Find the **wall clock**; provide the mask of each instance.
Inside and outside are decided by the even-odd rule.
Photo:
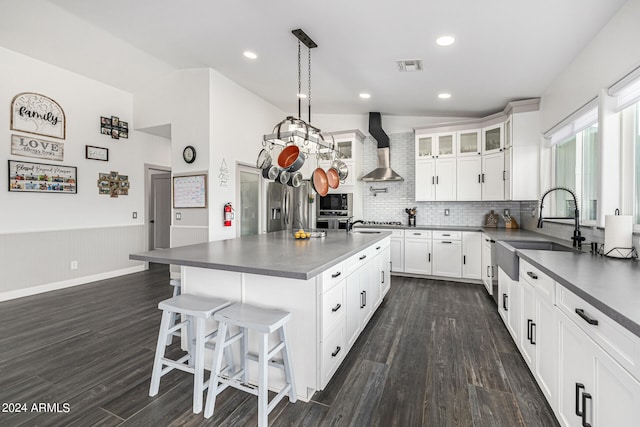
[[[183,158],[186,163],[190,164],[194,162],[196,158],[196,151],[194,147],[192,146],[188,146],[184,148],[183,153]]]

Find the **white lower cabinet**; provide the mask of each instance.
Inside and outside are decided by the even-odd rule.
[[[637,409],[640,404],[640,383],[636,380],[581,330],[563,313],[559,313],[557,319],[559,351],[559,393],[556,413],[562,426],[590,426],[595,427],[604,426],[629,427],[638,425]]]
[[[482,244],[482,234],[478,232],[462,232],[462,277],[468,279],[482,280],[482,260],[481,256]]]
[[[519,283],[521,292],[521,311],[520,348],[522,355],[536,379],[541,390],[549,402],[553,402],[556,396],[557,358],[556,330],[554,319],[556,312],[549,295],[545,295],[525,281],[521,279]]]
[[[462,277],[462,266],[461,262],[462,258],[462,244],[460,240],[447,240],[433,239],[433,275],[459,278]]]
[[[425,230],[405,230],[404,247],[405,262],[404,273],[410,273],[428,275],[432,275],[432,250],[431,231]]]
[[[511,279],[501,268],[498,268],[498,312],[503,320],[507,329],[516,344],[520,344],[520,331],[522,303],[520,295],[521,293],[521,287],[519,282]]]
[[[497,266],[495,258],[495,241],[492,240],[490,236],[484,234],[482,238],[482,279],[484,285],[489,295],[493,295],[493,285],[497,278]]]
[[[629,427],[639,425],[636,413],[640,403],[640,382],[634,373],[640,349],[640,337],[629,336],[624,328],[567,290],[533,265],[521,260],[519,281],[511,280],[502,270],[498,270],[499,282],[498,310],[540,388],[551,406],[560,424],[567,427]],[[606,338],[601,332],[607,330]]]

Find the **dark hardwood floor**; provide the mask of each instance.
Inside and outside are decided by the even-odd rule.
[[[393,277],[391,290],[326,389],[315,394],[311,402],[291,404],[285,399],[270,415],[270,425],[282,426],[556,426],[555,419],[482,286],[421,279]],[[257,425],[256,397],[230,389],[218,396],[214,418],[208,420],[191,412],[192,377],[177,370],[162,378],[159,395],[148,398],[149,381],[160,319],[157,302],[172,295],[166,266],[154,266],[148,271],[11,301],[0,303],[0,426],[234,426]],[[34,412],[33,403],[58,404]],[[26,412],[14,412],[15,404],[26,405]]]

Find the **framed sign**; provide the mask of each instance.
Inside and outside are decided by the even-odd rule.
[[[207,208],[207,191],[206,187],[207,181],[207,174],[199,174],[201,175],[178,176],[173,177],[173,208]]]
[[[62,108],[57,102],[52,99],[40,94],[29,92],[25,92],[17,95],[13,98],[11,106],[11,129],[33,134],[47,136],[60,139],[65,139],[66,135],[66,121],[64,112]]]
[[[55,193],[69,193],[73,194],[77,193],[77,167],[25,162],[12,160],[8,160],[9,184],[9,192],[16,192]]]
[[[109,150],[106,148],[91,146],[86,145],[86,154],[85,152],[86,159],[99,160],[104,161],[108,161],[109,154]]]
[[[64,143],[49,141],[18,135],[11,135],[11,154],[14,155],[38,158],[50,160],[61,161],[63,160],[63,153]]]

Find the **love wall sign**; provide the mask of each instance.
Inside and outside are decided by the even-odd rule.
[[[11,135],[11,154],[14,155],[38,158],[59,161],[63,161],[63,143],[43,140],[19,135]]]
[[[66,123],[64,111],[60,105],[52,99],[37,93],[26,92],[16,95],[12,101],[11,110],[11,129],[33,134],[47,136],[60,139],[65,139],[66,133]]]

